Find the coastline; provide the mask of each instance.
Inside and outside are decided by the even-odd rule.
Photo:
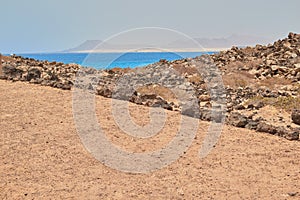
[[[103,50],[95,50],[79,51],[75,51],[61,52],[64,53],[126,53],[130,52],[143,53],[153,53],[172,52],[176,53],[177,52],[217,52],[229,50],[231,48],[204,48],[200,49],[195,48],[191,49],[167,49],[163,50],[155,49],[144,49],[140,50],[128,49],[117,49],[107,50],[109,49]]]

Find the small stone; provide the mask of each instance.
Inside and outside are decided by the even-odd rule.
[[[199,98],[200,102],[210,101],[211,99],[209,95],[200,95]]]
[[[288,195],[291,196],[295,196],[299,193],[297,192],[289,192]]]
[[[238,105],[234,107],[236,108],[234,109],[239,110],[244,110],[245,108],[245,106],[241,104]]]
[[[281,67],[277,65],[276,65],[272,65],[271,67],[272,71],[276,71]]]

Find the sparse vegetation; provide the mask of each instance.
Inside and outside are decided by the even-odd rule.
[[[198,74],[193,76],[192,76],[188,78],[188,81],[194,84],[195,84],[199,83],[203,81],[203,78],[199,75]]]
[[[235,73],[230,74],[226,74],[222,76],[224,85],[229,86],[233,88],[241,87],[245,87],[254,83],[255,81],[254,76],[248,73],[249,72],[241,71],[239,74]]]
[[[278,86],[290,85],[292,84],[291,80],[285,79],[287,78],[279,77],[271,77],[260,81],[258,84],[258,86],[265,86],[271,89],[278,89]]]
[[[293,110],[294,109],[300,109],[300,98],[299,96],[295,97],[290,97],[292,96],[286,97],[281,96],[277,98],[272,98],[259,96],[255,96],[247,101],[246,105],[253,104],[261,102],[265,104],[263,105],[270,105],[280,109],[283,109],[289,112]]]
[[[177,99],[174,93],[169,89],[160,85],[154,84],[153,85],[149,85],[138,88],[137,91],[138,92],[142,94],[157,94],[155,95],[160,96],[166,100],[170,102],[174,102]]]
[[[228,64],[222,68],[225,68],[223,69],[229,72],[233,71],[242,70],[247,70],[254,69],[261,65],[264,62],[260,59],[254,59],[256,60],[248,61],[233,61]]]
[[[199,73],[197,69],[194,67],[190,66],[186,66],[179,64],[174,64],[173,67],[173,69],[177,71],[179,74],[184,75],[184,74],[188,75],[192,75],[198,73]]]

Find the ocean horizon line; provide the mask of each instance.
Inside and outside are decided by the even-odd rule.
[[[78,64],[82,66],[91,67],[98,69],[119,67],[122,68],[132,68],[144,66],[157,62],[162,59],[170,61],[178,60],[188,58],[192,58],[206,54],[214,54],[218,51],[206,51],[204,52],[108,52],[104,53],[100,52],[86,53],[83,52],[79,53],[70,52],[58,53],[33,53],[15,54],[16,56],[20,56],[26,58],[32,58],[36,60],[54,62],[61,62],[65,64],[69,64],[73,63]]]
[[[218,52],[228,50],[231,48],[205,48],[201,50],[193,49],[187,50],[189,49],[176,49],[168,51],[150,50],[139,50],[135,51],[129,50],[105,50],[101,51],[97,50],[93,51],[87,50],[89,51],[59,51],[41,52],[5,52],[1,54],[9,56],[11,55],[38,54],[70,54],[74,53],[78,54],[95,53],[195,53],[200,52],[198,53],[211,52]]]

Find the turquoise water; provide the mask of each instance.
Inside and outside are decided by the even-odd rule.
[[[118,67],[123,68],[129,67],[132,68],[144,66],[157,62],[161,59],[165,59],[169,61],[185,58],[190,58],[198,56],[205,54],[212,54],[216,52],[182,52],[178,53],[162,52],[131,52],[129,53],[89,53],[91,54],[85,53],[53,53],[31,54],[17,54],[23,57],[29,58],[33,58],[39,60],[44,60],[60,62],[67,64],[70,63],[74,63],[89,67],[93,67],[97,69],[101,69]]]

